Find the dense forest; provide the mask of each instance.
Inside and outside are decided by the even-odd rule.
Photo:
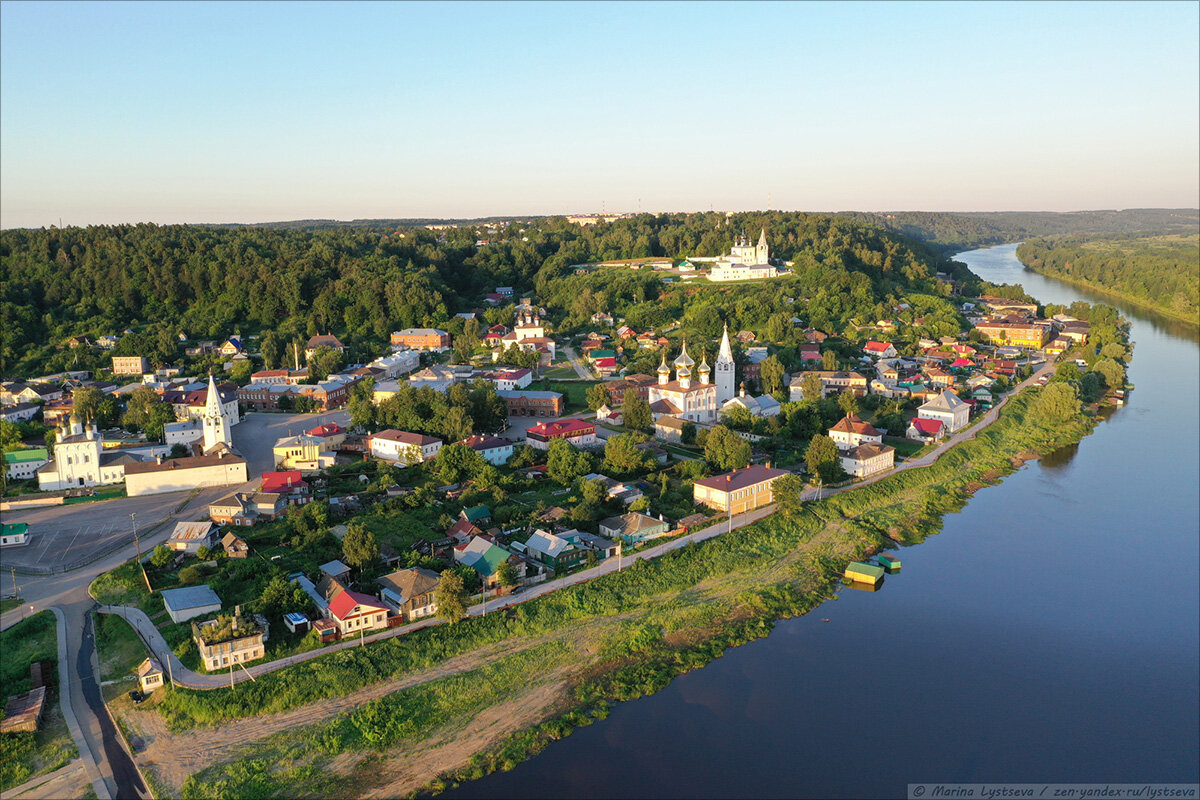
[[[727,215],[721,213],[644,215],[593,226],[577,226],[560,217],[517,223],[487,232],[489,244],[476,244],[483,231],[472,226],[448,229],[344,227],[317,230],[253,227],[139,225],[4,231],[0,236],[0,314],[5,325],[0,369],[5,375],[61,369],[80,363],[81,353],[62,349],[69,336],[96,337],[131,329],[112,354],[146,355],[158,364],[172,361],[182,334],[195,340],[261,334],[269,348],[317,333],[333,332],[351,347],[351,358],[378,354],[392,330],[411,326],[462,327],[454,313],[483,306],[483,295],[501,284],[534,291],[555,324],[574,328],[597,310],[631,316],[644,328],[676,317],[692,290],[666,284],[653,271],[599,268],[577,276],[575,266],[616,258],[704,256],[726,253],[737,235],[766,229],[773,257],[794,262],[794,274],[763,287],[706,287],[701,298],[714,314],[706,316],[688,304],[691,319],[709,332],[722,321],[742,327],[765,314],[793,311],[786,298],[801,304],[812,323],[836,327],[857,316],[871,322],[906,292],[944,296],[947,286],[934,278],[938,270],[969,281],[970,274],[934,249],[886,229],[828,215],[768,212]]]
[[[861,223],[881,225],[904,235],[924,241],[944,252],[951,253],[990,245],[1015,242],[1037,237],[1083,233],[1186,233],[1196,231],[1200,224],[1200,212],[1195,209],[1127,209],[1071,212],[971,212],[955,213],[933,212],[901,212],[887,213],[843,212],[838,215]]]
[[[1162,313],[1194,323],[1200,323],[1200,233],[1130,236],[1124,235],[1087,236],[1079,235],[1030,240],[1019,246],[1016,253],[1021,262],[1035,272],[1085,284],[1154,308]]]

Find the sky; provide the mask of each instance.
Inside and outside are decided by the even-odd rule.
[[[257,222],[313,218],[455,218],[610,211],[787,210],[1064,210],[1200,206],[1200,3],[876,3],[285,3],[55,3],[0,1],[0,228],[147,222]]]

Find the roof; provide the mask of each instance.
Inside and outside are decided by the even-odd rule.
[[[511,441],[488,434],[475,434],[457,443],[478,451],[484,451],[513,446]]]
[[[263,472],[261,490],[265,492],[274,492],[306,485],[302,477],[302,472],[298,470],[291,471]]]
[[[877,429],[854,414],[849,414],[837,422],[830,430],[839,432],[854,433],[869,436],[876,436],[882,434]]]
[[[317,335],[310,338],[307,344],[307,349],[315,349],[323,346],[333,348],[343,348],[342,344],[334,335]]]
[[[688,423],[684,420],[678,417],[668,415],[664,415],[655,421],[655,426],[660,427],[681,430]]]
[[[469,537],[483,533],[472,522],[466,519],[459,519],[446,531],[446,535],[450,537],[458,538],[460,534]]]
[[[212,588],[207,585],[195,586],[163,590],[161,593],[164,603],[170,611],[182,611],[212,605],[221,606],[221,600]]]
[[[345,433],[345,429],[334,423],[326,423],[328,424],[319,425],[305,432],[308,435],[319,437],[332,436],[341,433]]]
[[[694,481],[694,485],[699,485],[708,488],[727,492],[741,489],[783,476],[788,471],[759,464],[755,464],[745,468],[709,478]]]
[[[966,404],[951,389],[946,389],[941,394],[922,405],[919,410],[952,412]]]
[[[500,390],[495,393],[502,399],[558,399],[562,397],[562,394],[557,392],[536,390]]]
[[[127,464],[125,470],[126,475],[173,470],[195,469],[227,464],[246,463],[241,457],[233,454],[221,455],[198,456],[173,459],[164,459],[161,464],[154,462],[143,462]]]
[[[146,658],[136,669],[136,673],[139,677],[143,677],[151,673],[162,673],[163,669],[159,661],[155,658]]]
[[[339,619],[343,619],[352,614],[356,606],[366,606],[372,610],[388,610],[378,598],[355,591],[347,589],[338,593],[329,603],[329,613]]]
[[[572,546],[569,541],[549,532],[539,530],[534,532],[525,543],[527,549],[543,554],[552,558],[556,558]]]
[[[465,519],[473,523],[479,520],[491,517],[491,512],[487,505],[479,505],[477,506],[463,509],[462,513]]]
[[[436,589],[440,578],[439,574],[430,570],[421,568],[410,568],[391,573],[378,579],[381,585],[397,593],[406,601],[413,597]]]
[[[210,521],[204,521],[202,522],[181,522],[177,523],[168,541],[191,541],[205,539],[212,533],[213,526]]]
[[[894,448],[888,445],[872,442],[867,442],[849,450],[844,453],[843,457],[856,461],[861,461],[885,454],[889,452],[894,452]]]
[[[336,577],[350,572],[350,568],[339,560],[334,560],[321,565],[319,568],[323,573]]]
[[[47,448],[33,448],[23,450],[4,452],[4,458],[5,462],[10,464],[47,460],[49,456]]]
[[[889,342],[868,341],[863,349],[868,352],[883,352],[893,345]]]
[[[527,433],[534,433],[545,436],[568,436],[582,434],[590,431],[594,433],[595,425],[579,419],[570,418],[562,420],[540,423],[529,428]]]
[[[368,439],[377,439],[402,443],[402,444],[422,446],[441,442],[441,440],[427,435],[391,429],[387,429],[371,435]]]
[[[941,431],[943,424],[941,420],[917,417],[911,420],[912,426],[919,432],[925,435],[937,435]]]
[[[432,328],[407,328],[397,332],[396,335],[407,336],[445,336],[447,332]]]
[[[604,528],[619,530],[624,533],[628,533],[665,525],[665,521],[636,512],[629,512],[623,515],[607,518],[600,521],[599,525]]]

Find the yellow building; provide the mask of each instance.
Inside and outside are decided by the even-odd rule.
[[[316,472],[331,466],[335,463],[335,455],[323,438],[306,434],[296,436],[286,437],[277,441],[273,448],[274,462],[276,470],[298,470],[311,473]]]
[[[736,514],[762,507],[773,502],[772,485],[776,479],[788,473],[783,469],[772,468],[768,465],[753,465],[743,469],[705,479],[695,481],[693,485],[694,501],[719,511]]]
[[[1022,323],[996,322],[981,322],[976,327],[985,338],[993,344],[1040,349],[1049,341],[1051,334],[1051,326],[1045,322]]]

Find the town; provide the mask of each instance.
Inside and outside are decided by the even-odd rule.
[[[837,319],[821,308],[829,295],[797,295],[790,268],[773,265],[764,225],[755,244],[740,233],[726,256],[622,260],[567,266],[560,289],[545,294],[496,285],[439,327],[401,327],[373,352],[326,331],[291,340],[268,329],[205,340],[177,333],[169,360],[132,351],[136,329],[67,338],[57,351],[98,367],[6,380],[0,388],[5,449],[3,559],[12,580],[79,569],[135,547],[138,555],[101,575],[89,588],[103,619],[120,617],[137,633],[127,666],[137,685],[109,698],[112,709],[145,704],[164,685],[203,691],[227,688],[330,653],[505,609],[753,523],[791,504],[832,496],[932,462],[955,443],[974,436],[1022,386],[1069,379],[1086,401],[1124,402],[1123,349],[1111,319],[1091,307],[1042,307],[1018,291],[963,293],[963,276],[938,272],[870,318]],[[589,286],[618,285],[628,275],[660,285],[657,300],[600,307]],[[44,688],[9,697],[8,730],[36,729]],[[877,586],[884,569],[852,561],[845,579]],[[590,296],[590,305],[564,308],[556,298]],[[756,313],[735,310],[759,291]]]

